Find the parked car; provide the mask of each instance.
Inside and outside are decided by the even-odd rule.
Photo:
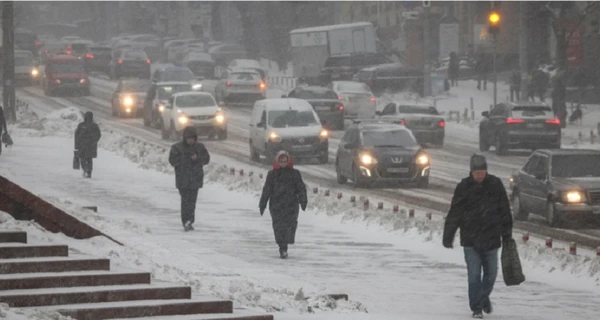
[[[177,82],[172,81],[168,82],[162,82],[152,83],[145,98],[144,105],[144,110],[143,121],[145,126],[151,126],[157,129],[162,128],[162,112],[164,111],[170,97],[175,93],[192,91],[192,85],[188,82],[183,81]]]
[[[440,148],[443,146],[445,135],[445,121],[434,106],[428,105],[422,105],[413,103],[391,102],[384,106],[383,111],[376,111],[377,118],[398,123],[403,125],[411,130],[417,141],[421,145],[431,145]]]
[[[423,95],[423,85],[424,73],[422,68],[414,67],[407,67],[400,63],[392,63],[373,66],[360,70],[355,76],[355,80],[366,84],[377,97],[387,91],[391,92],[410,91]]]
[[[85,67],[88,72],[96,71],[101,72],[106,72],[110,65],[112,49],[107,46],[99,46],[96,45],[88,47],[88,51],[85,56]]]
[[[508,150],[521,148],[532,149],[545,148],[556,149],[560,149],[561,145],[561,129],[560,120],[554,116],[553,110],[546,104],[539,102],[533,102],[524,101],[520,102],[513,102],[501,103],[495,106],[490,112],[486,111],[482,112],[484,119],[480,122],[479,129],[479,146],[481,151],[488,151],[491,145],[495,146],[497,155],[502,155],[506,154]]]
[[[139,50],[131,51],[129,50],[119,51],[119,54],[113,57],[110,64],[110,79],[119,79],[124,76],[137,76],[141,78],[149,79],[151,74],[151,62],[144,51]]]
[[[250,103],[252,104],[258,100],[265,99],[266,95],[266,85],[258,72],[250,69],[229,69],[224,72],[215,89],[215,94],[218,101],[222,101],[227,104],[232,103]]]
[[[335,165],[338,184],[345,184],[349,178],[357,186],[372,186],[376,184],[383,184],[400,185],[413,184],[420,188],[428,188],[430,169],[430,157],[420,146],[409,129],[397,124],[373,122],[355,122],[345,133],[338,147]]]
[[[214,98],[210,93],[202,92],[184,92],[174,94],[171,96],[162,113],[162,138],[166,139],[170,137],[179,139],[185,127],[190,126],[195,127],[199,135],[205,135],[223,140],[227,139],[227,120],[223,112],[218,106]]]
[[[348,118],[370,118],[375,115],[376,107],[376,99],[368,86],[360,82],[346,81],[333,81],[328,87],[334,91],[337,95],[339,100],[342,101],[345,107],[345,116]]]
[[[290,153],[295,158],[317,158],[321,164],[328,163],[329,158],[328,143],[328,132],[322,127],[321,122],[317,114],[309,103],[303,100],[292,98],[286,99],[268,99],[257,101],[254,105],[250,120],[250,160],[258,162],[262,153],[269,163],[279,151],[284,150]]]
[[[305,100],[311,104],[322,122],[323,126],[331,130],[344,130],[344,117],[345,107],[334,92],[330,89],[325,87],[309,86],[300,86],[291,91],[287,96],[282,96],[282,98],[296,98]]]
[[[82,60],[69,55],[58,55],[48,60],[47,64],[46,64],[42,81],[42,85],[45,95],[52,96],[58,93],[78,93],[86,96],[90,95],[90,82]]]
[[[111,98],[111,103],[112,115],[120,117],[127,116],[138,116],[143,111],[145,98],[151,84],[149,80],[133,79],[119,81],[116,89]]]
[[[235,59],[229,63],[228,68],[232,69],[237,68],[251,69],[256,71],[260,74],[263,81],[267,80],[266,79],[267,73],[262,67],[259,62],[255,60],[245,59]]]
[[[391,63],[391,61],[381,53],[360,52],[358,53],[354,53],[335,55],[328,57],[319,75],[320,80],[324,83],[328,83],[332,81],[352,80],[354,74],[365,67]]]
[[[513,214],[516,220],[527,221],[530,213],[544,217],[552,227],[568,224],[577,225],[587,228],[600,225],[600,151],[596,150],[572,149],[562,149],[558,150],[538,150],[533,153],[523,167],[511,176],[510,181],[511,198]]]

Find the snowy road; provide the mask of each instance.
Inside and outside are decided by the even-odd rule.
[[[441,248],[439,239],[424,243],[422,235],[384,232],[377,228],[368,228],[362,223],[340,223],[339,219],[308,210],[301,215],[297,244],[290,249],[291,258],[286,261],[278,259],[271,229],[270,218],[258,216],[256,195],[231,191],[219,184],[209,183],[200,193],[196,232],[182,233],[178,214],[179,198],[174,186],[174,176],[141,169],[127,160],[101,149],[92,180],[82,180],[78,172],[70,169],[72,142],[71,138],[47,137],[28,137],[16,135],[17,144],[2,155],[1,173],[21,185],[39,194],[79,205],[99,205],[99,212],[78,212],[79,216],[126,244],[125,249],[100,240],[86,244],[100,254],[107,255],[125,267],[152,268],[155,277],[166,280],[186,281],[194,286],[195,291],[220,295],[251,306],[286,311],[276,314],[276,319],[289,320],[300,308],[293,300],[294,293],[301,287],[306,296],[327,293],[348,293],[352,301],[359,301],[370,313],[360,315],[361,319],[453,320],[470,317],[466,300],[466,272],[461,249],[447,250]],[[496,313],[487,317],[491,319],[532,320],[597,319],[600,305],[600,288],[586,276],[576,277],[557,270],[551,274],[531,261],[523,263],[529,281],[518,287],[507,288],[499,277],[493,297]],[[343,319],[355,319],[356,307],[340,303],[338,312],[349,313]]]
[[[374,196],[392,202],[446,212],[455,184],[468,173],[469,157],[477,151],[477,136],[465,126],[447,122],[446,146],[442,149],[431,149],[432,175],[430,190],[413,189],[386,189],[364,190],[365,195]],[[117,83],[113,81],[96,77],[92,79],[94,97],[54,98],[45,97],[39,88],[28,88],[20,91],[20,97],[25,100],[32,101],[37,105],[49,104],[56,108],[68,106],[80,107],[94,111],[98,117],[134,135],[143,137],[161,145],[166,145],[170,143],[160,140],[159,132],[144,127],[140,119],[116,119],[111,116],[109,99]],[[212,152],[227,156],[252,166],[269,167],[266,165],[249,162],[247,120],[250,113],[250,108],[234,107],[226,109],[229,120],[229,140],[222,142],[207,141],[207,145]],[[594,248],[600,246],[600,232],[596,230],[583,230],[566,233],[535,222],[517,224],[520,229],[568,241],[572,241]],[[325,187],[343,190],[353,190],[353,186],[340,186],[335,183],[335,170],[333,163],[341,132],[334,132],[330,141],[330,165],[302,165],[298,166],[307,177]],[[506,185],[511,172],[520,167],[525,161],[527,153],[517,153],[509,157],[499,157],[492,153],[488,153],[488,160],[490,171],[504,179]],[[282,94],[280,90],[270,90],[269,97],[278,97]]]

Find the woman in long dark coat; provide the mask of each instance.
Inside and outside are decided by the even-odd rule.
[[[262,216],[269,201],[269,209],[271,214],[275,239],[279,246],[280,258],[285,259],[288,255],[287,251],[289,243],[294,245],[300,206],[304,212],[307,205],[307,199],[306,188],[299,171],[293,168],[293,160],[286,151],[280,151],[275,158],[273,170],[268,172],[259,205],[260,212]]]
[[[101,137],[101,133],[98,124],[95,123],[93,119],[93,113],[88,111],[84,116],[84,121],[78,124],[75,134],[75,150],[80,159],[84,177],[91,178],[93,167],[93,158],[97,157],[98,142]]]

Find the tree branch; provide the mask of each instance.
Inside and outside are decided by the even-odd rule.
[[[584,18],[594,10],[597,9],[600,2],[593,2],[592,4],[588,4],[588,5],[584,10],[584,12],[580,15],[577,23],[568,35],[567,35],[566,39],[568,42],[571,38],[576,29],[583,23]]]

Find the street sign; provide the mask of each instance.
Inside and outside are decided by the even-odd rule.
[[[406,19],[414,20],[419,18],[419,12],[417,11],[404,11],[406,12],[402,12],[402,17]]]

